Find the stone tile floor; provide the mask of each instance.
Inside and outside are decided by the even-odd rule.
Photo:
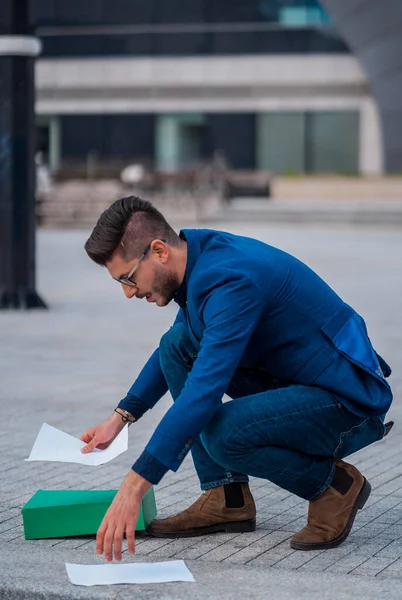
[[[38,238],[38,288],[51,310],[26,313],[9,312],[0,314],[0,454],[0,559],[12,550],[61,551],[67,560],[73,561],[75,550],[86,550],[89,559],[96,554],[94,538],[24,541],[21,520],[21,507],[37,489],[88,489],[117,488],[136,457],[140,453],[171,400],[166,397],[130,431],[130,450],[108,464],[93,468],[70,464],[24,462],[43,420],[78,437],[88,427],[106,418],[124,394],[175,315],[174,305],[162,310],[137,301],[127,302],[117,284],[109,280],[107,272],[89,261],[83,250],[86,232],[68,231],[40,231]],[[401,276],[402,238],[399,231],[345,227],[311,227],[231,224],[231,231],[259,238],[290,251],[309,264],[365,317],[373,343],[395,369],[391,380],[396,399],[388,416],[397,422],[389,437],[352,456],[352,460],[370,480],[373,490],[365,509],[359,512],[352,533],[342,546],[331,551],[297,552],[289,547],[289,537],[305,524],[306,502],[264,480],[252,479],[251,484],[258,510],[258,530],[248,534],[218,534],[208,537],[171,540],[137,536],[137,556],[146,560],[178,558],[228,565],[242,565],[291,571],[359,575],[366,577],[389,578],[402,577],[402,460],[400,454],[400,426],[402,379],[399,367],[402,357],[402,281]],[[178,473],[169,473],[155,489],[159,516],[166,516],[185,508],[199,496],[199,488],[191,460],[188,456]]]

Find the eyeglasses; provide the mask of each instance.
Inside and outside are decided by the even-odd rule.
[[[125,276],[123,276],[119,278],[113,278],[114,280],[131,287],[137,287],[136,282],[132,280],[132,278],[134,274],[137,270],[140,264],[143,260],[149,251],[151,247],[151,244],[149,244],[142,255],[141,256],[136,264],[130,272]],[[160,241],[166,243],[166,239]]]

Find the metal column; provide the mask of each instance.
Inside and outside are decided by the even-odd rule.
[[[35,203],[34,138],[35,134],[34,115],[34,61],[40,50],[40,41],[31,35],[28,8],[28,0],[1,0],[0,5],[0,309],[25,309],[46,306],[35,290]]]

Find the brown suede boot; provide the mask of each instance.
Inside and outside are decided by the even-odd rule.
[[[336,465],[346,471],[353,481],[347,491],[343,494],[331,485],[318,499],[309,503],[308,522],[306,526],[292,537],[290,543],[291,547],[298,550],[313,550],[333,548],[341,544],[348,537],[358,509],[362,509],[372,491],[369,483],[362,475],[356,467],[343,461],[337,461]]]
[[[164,519],[156,519],[147,527],[147,532],[153,536],[160,537],[175,538],[197,536],[218,532],[235,533],[255,531],[256,515],[256,510],[254,501],[247,483],[241,483],[244,505],[240,508],[226,508],[224,485],[206,490],[195,503],[181,513]]]

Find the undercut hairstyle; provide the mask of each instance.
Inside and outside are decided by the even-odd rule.
[[[109,261],[116,252],[126,261],[140,257],[151,242],[156,239],[164,240],[171,245],[178,247],[180,243],[180,238],[168,223],[162,214],[149,202],[134,196],[129,196],[116,201],[107,209],[103,212],[85,245],[85,249],[89,257],[96,263],[103,266]]]

